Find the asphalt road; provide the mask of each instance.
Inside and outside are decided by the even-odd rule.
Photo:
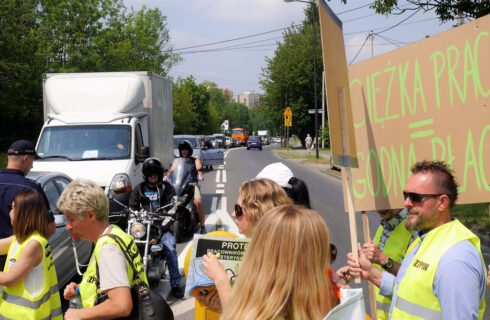
[[[282,159],[276,156],[272,150],[272,146],[263,147],[263,151],[253,150],[248,151],[244,148],[228,149],[225,154],[225,165],[205,173],[201,189],[205,210],[208,215],[207,220],[207,231],[214,230],[213,222],[217,220],[213,216],[217,210],[226,208],[226,212],[230,214],[236,201],[240,184],[254,178],[261,169],[268,164],[280,161],[284,162],[293,171],[294,175],[304,180],[308,186],[312,208],[318,211],[326,221],[330,231],[330,241],[336,244],[338,251],[338,259],[332,266],[336,269],[344,265],[346,253],[351,251],[348,215],[344,211],[343,198],[340,178],[320,171],[321,167],[314,165],[304,165],[292,160]],[[168,301],[174,311],[176,320],[189,320],[194,319],[194,299],[176,300],[169,296]],[[379,220],[375,214],[369,215],[371,237],[374,233]],[[359,242],[363,240],[361,216],[357,215],[357,225]],[[184,243],[178,245],[179,262],[183,262],[183,252],[188,244]],[[363,284],[364,295],[368,296],[367,286]],[[233,232],[233,226],[224,226],[228,229]],[[352,287],[358,287],[354,283]],[[370,306],[366,305],[368,311]]]

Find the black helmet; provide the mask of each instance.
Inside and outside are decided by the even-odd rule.
[[[158,177],[159,181],[163,179],[164,168],[163,167],[159,159],[154,157],[150,157],[145,160],[142,167],[142,171],[144,178],[145,181],[147,181],[147,178],[153,175],[158,175]]]
[[[180,157],[182,157],[182,150],[187,149],[189,152],[188,156],[191,157],[193,152],[193,149],[191,144],[188,140],[184,140],[179,143],[178,148]]]

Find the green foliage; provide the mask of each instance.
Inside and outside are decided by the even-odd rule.
[[[144,9],[127,11],[122,0],[2,0],[0,4],[0,98],[0,107],[3,113],[0,122],[3,133],[0,137],[0,150],[4,150],[12,140],[20,138],[35,140],[42,125],[42,74],[49,72],[131,71],[147,70],[166,75],[168,71],[180,58],[169,51],[169,36],[166,24],[166,17],[157,9]]]
[[[475,204],[455,205],[452,211],[452,215],[460,220],[464,225],[473,230],[488,230],[490,227],[489,203],[478,203],[480,204]]]
[[[442,22],[447,21],[456,20],[459,15],[463,17],[472,19],[484,16],[490,13],[490,1],[486,0],[416,0],[405,2],[407,1],[402,2],[403,6],[398,6],[398,0],[375,0],[371,6],[377,13],[386,15],[391,14],[401,14],[407,11],[409,12],[420,9],[426,11],[430,11],[434,10],[436,14]]]
[[[313,53],[316,56],[317,66],[316,70],[317,78],[316,86],[317,90],[317,104],[321,105],[321,76],[323,71],[321,42],[318,24],[316,7],[309,6],[305,12],[305,20],[302,26],[298,27],[293,26],[283,33],[283,42],[278,44],[274,57],[266,59],[267,66],[262,70],[261,84],[265,92],[262,100],[264,106],[268,111],[276,128],[283,128],[283,114],[285,106],[290,106],[293,113],[293,124],[289,132],[297,135],[303,140],[308,132],[315,137],[314,126],[314,116],[308,113],[308,109],[313,109],[315,105],[314,86],[314,72]],[[313,52],[313,36],[316,36],[316,50]],[[312,21],[316,23],[315,34],[313,32]]]

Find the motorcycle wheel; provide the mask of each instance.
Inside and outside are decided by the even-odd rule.
[[[173,229],[176,239],[177,243],[180,243],[184,242],[185,238],[185,229],[181,221],[177,220],[175,220],[173,224]]]

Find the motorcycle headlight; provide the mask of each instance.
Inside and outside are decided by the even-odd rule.
[[[130,232],[133,237],[137,239],[139,239],[143,238],[146,234],[146,229],[144,225],[140,223],[135,223],[135,224],[131,226],[131,228]]]

